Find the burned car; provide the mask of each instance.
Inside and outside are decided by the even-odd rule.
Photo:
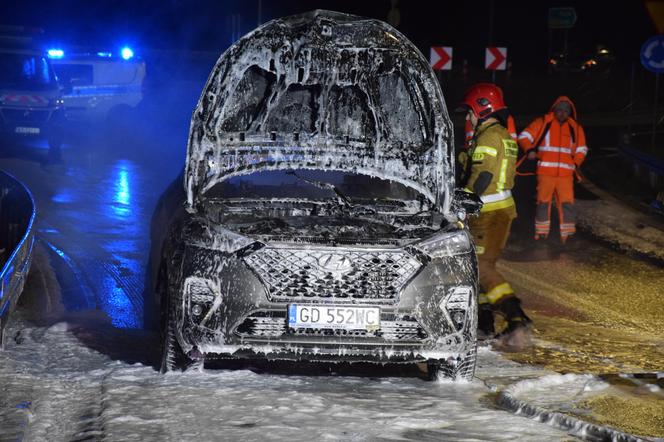
[[[180,369],[193,362],[223,357],[276,360],[428,363],[430,375],[439,372],[451,377],[472,378],[476,353],[477,267],[473,244],[463,221],[466,214],[479,209],[474,200],[454,190],[452,128],[439,85],[427,61],[403,35],[383,22],[327,11],[318,11],[271,21],[239,40],[218,59],[193,114],[184,177],[183,205],[173,215],[155,263],[157,277],[155,293],[161,308],[162,371]]]

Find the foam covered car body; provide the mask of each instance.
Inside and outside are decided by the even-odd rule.
[[[454,187],[452,128],[439,84],[425,59],[405,37],[384,22],[324,10],[271,21],[239,40],[218,59],[192,117],[184,178],[172,189],[180,198],[163,198],[155,214],[156,230],[163,228],[163,235],[152,234],[156,301],[160,305],[164,371],[183,367],[193,361],[217,358],[251,358],[313,361],[428,362],[432,373],[441,369],[447,376],[471,378],[475,367],[477,267],[472,241],[463,223],[465,203]]]

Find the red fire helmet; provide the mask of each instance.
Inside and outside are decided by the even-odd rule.
[[[490,83],[479,83],[470,87],[466,92],[463,100],[460,106],[467,110],[469,108],[473,111],[476,116],[481,119],[486,117],[495,112],[506,108],[503,97],[502,90],[494,84]]]

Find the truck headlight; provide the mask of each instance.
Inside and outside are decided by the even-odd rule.
[[[472,249],[472,244],[467,230],[455,230],[457,231],[438,233],[415,244],[412,246],[432,258],[436,258],[449,256],[453,256],[470,252]]]

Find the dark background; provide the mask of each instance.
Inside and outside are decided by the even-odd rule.
[[[559,95],[569,96],[577,106],[579,122],[587,126],[611,126],[611,132],[599,131],[595,139],[607,138],[601,142],[614,143],[619,131],[646,133],[656,120],[658,130],[663,124],[653,110],[663,108],[664,84],[657,92],[656,76],[640,65],[640,49],[643,43],[657,32],[643,0],[522,2],[500,0],[454,1],[354,0],[133,0],[74,0],[46,1],[22,1],[0,3],[0,24],[39,27],[45,29],[45,43],[72,53],[78,47],[99,51],[118,51],[123,45],[130,44],[138,56],[146,59],[147,71],[144,102],[156,110],[171,110],[160,117],[164,124],[186,125],[210,71],[221,53],[243,35],[271,19],[316,9],[329,9],[387,21],[390,9],[395,5],[401,15],[397,28],[429,58],[430,46],[453,46],[453,71],[437,71],[449,109],[459,102],[468,86],[479,81],[493,81],[503,88],[507,103],[521,129],[535,116],[546,112]],[[570,30],[549,30],[548,13],[550,7],[574,7],[578,18]],[[489,45],[508,47],[508,70],[493,72],[484,69],[485,47]],[[585,70],[578,68],[584,61],[596,56],[600,44],[611,51],[596,68]],[[553,67],[548,60],[566,49],[567,68]],[[463,126],[462,118],[454,117],[456,127]]]
[[[193,0],[91,1],[87,0],[29,1],[4,1],[0,7],[0,24],[36,26],[46,29],[55,44],[90,44],[111,47],[126,43],[147,49],[223,50],[238,36],[250,31],[259,23],[273,18],[320,8],[345,12],[386,20],[392,3],[388,0],[247,0]],[[616,0],[612,1],[547,1],[537,2],[493,1],[493,45],[507,47],[515,70],[522,71],[546,68],[549,34],[547,23],[547,12],[550,7],[571,6],[577,10],[578,21],[568,34],[569,48],[588,50],[601,43],[614,50],[617,58],[624,62],[638,61],[640,45],[648,38],[656,33],[643,2],[638,0]],[[467,58],[471,65],[481,67],[484,61],[483,49],[489,42],[491,1],[402,1],[395,2],[402,18],[398,28],[426,54],[430,45],[454,46],[455,59]],[[555,48],[562,49],[564,31],[554,31],[552,36]]]

